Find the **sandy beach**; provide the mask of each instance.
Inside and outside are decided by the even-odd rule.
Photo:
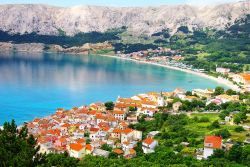
[[[144,64],[148,64],[162,67],[174,70],[181,71],[187,73],[193,74],[198,76],[201,77],[209,79],[215,81],[228,87],[236,91],[240,91],[240,88],[236,85],[235,85],[230,81],[222,78],[218,78],[208,75],[204,73],[194,71],[187,69],[183,69],[178,67],[174,67],[169,65],[162,64],[150,62],[137,60],[133,59],[127,58],[116,56],[108,55],[104,55],[98,54],[99,56],[103,56],[108,57],[120,59],[131,61],[132,61]]]

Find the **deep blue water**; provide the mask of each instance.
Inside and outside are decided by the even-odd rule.
[[[0,126],[5,121],[9,121],[14,118],[18,124],[31,120],[36,117],[42,117],[53,113],[55,109],[61,107],[69,109],[75,106],[79,106],[89,104],[93,102],[115,100],[118,95],[125,97],[129,97],[139,93],[151,91],[171,91],[177,87],[180,87],[189,90],[193,88],[213,88],[220,85],[216,82],[193,75],[182,72],[155,66],[142,64],[118,59],[99,56],[80,56],[44,53],[0,53]]]

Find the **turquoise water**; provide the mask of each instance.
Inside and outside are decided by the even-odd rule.
[[[118,95],[125,97],[129,97],[139,93],[151,91],[171,91],[177,87],[180,87],[189,90],[193,88],[213,88],[220,85],[213,81],[198,77],[194,75],[168,69],[151,65],[147,65],[118,59],[99,56],[81,56],[41,53],[0,53],[0,126],[5,121],[9,121],[14,118],[18,124],[31,120],[36,117],[42,117],[54,113],[55,109],[61,107],[69,109],[75,106],[87,105],[93,102],[115,100]]]

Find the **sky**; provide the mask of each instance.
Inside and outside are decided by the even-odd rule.
[[[152,6],[169,5],[180,4],[201,5],[219,4],[221,3],[236,2],[240,0],[0,0],[0,4],[46,4],[50,5],[67,7],[81,5],[87,5],[108,6]]]

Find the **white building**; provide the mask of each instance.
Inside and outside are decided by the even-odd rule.
[[[70,156],[76,158],[82,158],[84,157],[85,149],[82,144],[78,143],[73,143],[69,145],[68,150]]]
[[[216,67],[216,72],[219,73],[223,74],[227,74],[231,71],[230,70],[229,68],[224,68],[218,67],[217,69]]]
[[[204,147],[203,158],[207,159],[207,158],[213,154],[215,149],[221,149],[222,147],[222,137],[214,136],[206,136],[204,142]]]
[[[158,146],[158,141],[155,140],[151,138],[145,138],[147,139],[143,140],[142,145],[143,152],[146,154],[151,153],[153,153],[155,149],[156,146]]]

